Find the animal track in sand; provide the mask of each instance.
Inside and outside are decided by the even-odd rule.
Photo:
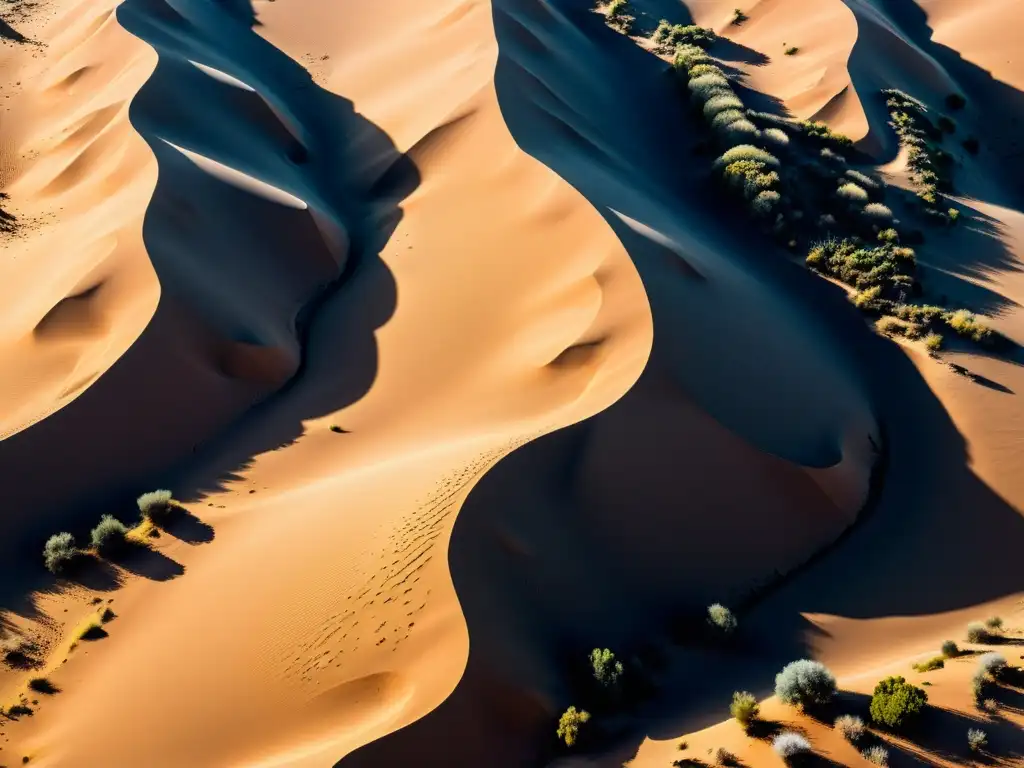
[[[348,651],[350,655],[359,649],[360,636],[353,637],[350,632],[363,617],[376,623],[373,648],[380,648],[391,636],[393,652],[409,637],[417,622],[409,621],[428,606],[431,589],[424,590],[416,608],[409,610],[423,571],[433,561],[435,544],[448,532],[454,512],[459,509],[466,492],[485,471],[504,456],[535,437],[531,435],[512,439],[497,447],[480,454],[465,466],[439,479],[425,499],[417,502],[402,524],[389,535],[378,559],[380,565],[361,586],[359,593],[346,596],[345,602],[360,601],[369,594],[374,596],[359,609],[352,607],[330,616],[312,636],[299,644],[301,654],[290,661],[285,670],[285,675],[298,675],[303,681],[312,682],[316,671],[328,667],[340,668],[342,654]],[[393,625],[389,634],[387,627],[391,615],[385,605],[401,611],[406,629]]]

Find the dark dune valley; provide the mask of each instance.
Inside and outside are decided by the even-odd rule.
[[[1022,143],[1024,72],[1016,40],[1024,11],[1006,0],[754,0],[742,6],[717,0],[0,0],[0,477],[0,768],[520,766],[583,767],[1024,765],[1024,421]]]

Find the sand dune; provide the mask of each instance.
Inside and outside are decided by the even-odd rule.
[[[0,464],[7,502],[0,518],[0,634],[35,640],[38,670],[0,665],[0,705],[18,700],[31,674],[45,674],[61,691],[0,724],[0,764],[119,766],[663,765],[725,745],[749,765],[775,765],[772,749],[725,720],[732,690],[770,697],[772,676],[788,660],[813,654],[838,673],[846,706],[858,707],[882,674],[902,673],[973,619],[994,613],[1023,625],[1019,391],[1024,388],[1018,350],[996,357],[956,345],[940,359],[873,334],[842,291],[790,262],[749,224],[708,196],[699,133],[667,63],[645,39],[660,18],[708,26],[723,36],[715,52],[755,107],[824,122],[854,138],[863,167],[880,167],[894,188],[913,186],[877,90],[895,85],[939,106],[950,92],[969,96],[951,141],[964,224],[930,235],[917,254],[928,293],[983,313],[1009,338],[1020,342],[1022,200],[1014,176],[1022,72],[1008,37],[1015,6],[992,0],[968,8],[951,0],[759,0],[737,25],[725,0],[633,0],[634,38],[613,31],[589,5],[568,0],[326,3],[315,0],[52,0],[41,8],[15,2],[0,31],[0,165],[3,321],[0,328]],[[596,644],[658,666],[657,693],[602,746],[574,759],[558,752],[553,735],[559,713],[574,697],[571,669]],[[102,511],[129,517],[138,492],[171,486],[189,513],[136,559],[91,571],[78,583],[45,581],[36,554],[47,534],[67,528],[82,536]],[[680,640],[673,624],[718,599],[743,608],[744,647],[728,653]],[[965,659],[929,678],[950,732],[974,721]],[[825,758],[846,766],[865,763],[832,729],[767,700],[766,715],[805,731]],[[68,650],[72,629],[113,597],[109,637]],[[943,743],[891,742],[908,759],[953,766]],[[1012,712],[992,733],[1010,750],[1021,718]],[[977,156],[958,147],[969,134],[983,139]]]

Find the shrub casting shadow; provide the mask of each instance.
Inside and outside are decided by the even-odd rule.
[[[178,507],[176,512],[161,526],[162,530],[187,543],[194,545],[213,541],[215,534],[214,528],[196,516],[190,511],[182,507]]]

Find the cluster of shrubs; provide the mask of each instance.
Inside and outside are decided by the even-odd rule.
[[[608,24],[622,33],[627,34],[631,32],[635,17],[632,15],[629,0],[611,0],[605,8],[605,13]]]
[[[62,574],[68,572],[84,556],[90,553],[90,548],[79,548],[72,533],[62,532],[49,537],[43,549],[44,566],[53,574]],[[90,537],[91,551],[101,557],[112,559],[123,553],[127,547],[129,528],[119,520],[110,515],[103,515],[97,525],[92,529]],[[165,523],[176,505],[170,491],[160,490],[144,494],[138,498],[137,503],[142,519],[156,525]]]
[[[693,25],[672,24],[663,18],[652,34],[651,41],[655,50],[661,53],[672,53],[680,46],[689,45],[701,47],[707,47],[719,38],[713,30]]]
[[[952,156],[937,146],[945,133],[955,132],[955,125],[949,118],[940,117],[936,126],[929,120],[927,107],[916,99],[897,89],[882,90],[890,116],[890,124],[895,131],[902,146],[906,147],[911,179],[917,187],[917,195],[929,215],[949,223],[955,223],[960,213],[951,207],[943,211],[941,205],[941,193],[952,191]]]

